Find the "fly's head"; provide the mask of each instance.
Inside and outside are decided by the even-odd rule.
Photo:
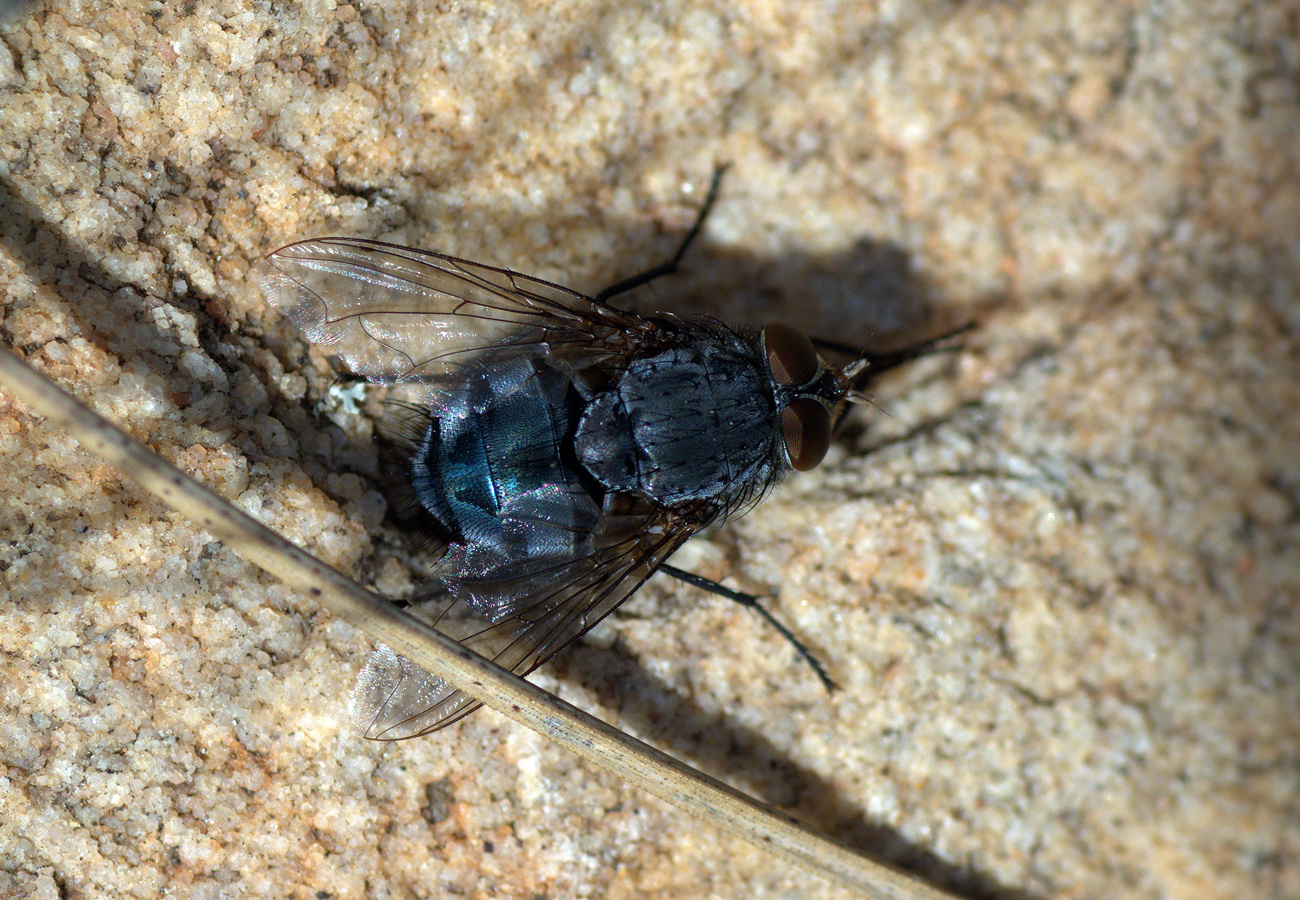
[[[779,412],[783,448],[790,466],[797,471],[808,471],[819,465],[828,450],[834,430],[846,413],[848,404],[866,400],[854,388],[854,383],[867,367],[866,360],[857,360],[841,368],[830,365],[820,356],[809,337],[793,326],[780,322],[771,322],[762,331],[763,350],[773,384],[777,408]]]

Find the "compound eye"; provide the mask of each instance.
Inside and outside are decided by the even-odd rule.
[[[770,372],[777,384],[796,387],[807,384],[816,377],[819,367],[819,359],[811,341],[805,334],[789,324],[773,321],[764,327],[764,343]]]
[[[787,454],[794,469],[798,471],[809,471],[820,463],[829,449],[832,429],[830,415],[822,404],[810,398],[802,397],[792,401],[781,412],[782,435]]]

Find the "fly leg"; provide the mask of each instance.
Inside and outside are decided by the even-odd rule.
[[[660,566],[660,571],[687,583],[736,602],[752,609],[769,624],[796,649],[798,653],[811,667],[829,693],[838,689],[838,685],[832,680],[824,667],[811,651],[785,626],[763,607],[756,596],[728,588],[714,581],[670,565],[665,564]]]
[[[888,353],[871,353],[850,345],[835,341],[813,337],[812,341],[815,347],[858,360],[860,371],[869,378],[922,357],[937,353],[952,352],[962,349],[959,344],[951,339],[975,329],[976,322],[966,322],[936,336]]]
[[[717,198],[722,176],[728,165],[722,164],[715,169],[706,197],[692,226],[683,239],[676,252],[670,260],[636,275],[618,282],[599,292],[594,299],[600,303],[606,303],[611,298],[642,286],[658,278],[674,273],[687,250],[697,237],[704,221]]]

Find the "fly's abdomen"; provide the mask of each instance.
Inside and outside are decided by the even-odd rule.
[[[580,417],[574,441],[577,458],[593,478],[612,491],[641,494],[666,507],[686,501],[747,494],[770,477],[777,431],[771,380],[754,362],[754,354],[742,344],[710,339],[633,361],[615,382],[591,399]]]
[[[507,581],[590,553],[590,535],[599,525],[600,510],[562,450],[575,417],[568,379],[535,358],[516,357],[480,371],[467,380],[466,386],[438,410],[412,461],[412,478],[420,502],[454,537],[440,565],[439,577],[446,583]]]

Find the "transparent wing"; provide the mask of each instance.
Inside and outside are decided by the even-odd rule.
[[[509,603],[504,617],[487,626],[459,600],[450,601],[433,624],[444,633],[520,675],[526,675],[599,622],[628,597],[696,530],[690,517],[664,514],[637,534],[588,557],[563,564],[547,577],[533,574]],[[372,654],[358,680],[352,707],[353,718],[368,739],[397,740],[420,736],[450,724],[481,706],[477,701],[383,645]]]
[[[654,328],[647,320],[562,287],[512,271],[377,241],[343,238],[323,238],[291,244],[272,253],[254,267],[254,275],[270,302],[297,326],[310,341],[329,347],[358,375],[382,384],[414,381],[433,382],[466,362],[466,356],[529,328],[536,330],[535,340],[556,344],[586,344],[595,352],[613,353]]]

